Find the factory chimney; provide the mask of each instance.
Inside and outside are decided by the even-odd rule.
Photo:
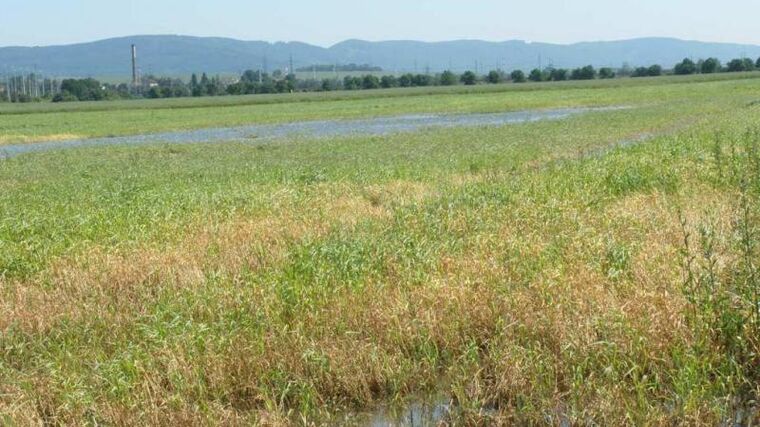
[[[138,85],[137,61],[137,56],[136,45],[132,44],[131,47],[132,69],[132,81],[133,87],[137,87]]]

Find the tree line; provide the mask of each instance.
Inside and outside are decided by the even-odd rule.
[[[93,78],[54,80],[34,75],[7,78],[0,85],[0,100],[8,102],[27,102],[49,100],[56,102],[109,100],[114,99],[190,97],[351,90],[364,90],[418,87],[513,83],[608,79],[623,77],[652,77],[668,74],[681,75],[729,72],[742,72],[760,70],[760,59],[736,58],[723,65],[716,57],[696,61],[686,58],[667,71],[660,65],[632,68],[626,66],[616,69],[605,67],[597,69],[590,65],[573,69],[548,67],[532,69],[527,73],[522,70],[515,70],[509,73],[502,70],[493,70],[482,76],[470,70],[458,75],[450,70],[435,74],[408,73],[399,75],[385,75],[369,74],[340,78],[300,79],[294,74],[285,74],[279,69],[270,74],[259,70],[247,70],[235,79],[224,79],[218,76],[209,77],[206,73],[193,74],[188,82],[178,78],[143,76],[138,85],[101,83]],[[363,68],[368,66],[350,64],[349,68]]]

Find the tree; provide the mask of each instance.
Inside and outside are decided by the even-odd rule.
[[[543,81],[543,74],[541,70],[537,68],[532,70],[531,71],[528,77],[529,80],[535,82],[539,82]]]
[[[581,68],[574,69],[571,73],[571,80],[591,80],[595,79],[596,75],[596,71],[593,66],[589,65]]]
[[[430,86],[433,84],[432,77],[426,74],[418,74],[414,76],[413,75],[412,84],[413,86],[417,86],[421,87]]]
[[[358,77],[349,76],[345,76],[344,79],[343,86],[345,90],[356,90],[362,87],[362,79]]]
[[[716,58],[711,57],[703,61],[700,68],[700,72],[704,74],[710,74],[719,72],[721,68],[721,62]]]
[[[735,59],[729,62],[727,66],[727,71],[732,72],[737,72],[752,71],[754,68],[754,64],[748,57],[743,59]]]
[[[651,66],[648,69],[648,75],[653,77],[662,75],[663,70],[661,66],[656,64]]]
[[[477,77],[475,73],[471,71],[466,71],[461,77],[461,82],[466,85],[475,85],[477,82]]]
[[[756,68],[760,69],[760,57],[759,57],[756,62],[755,65]]]
[[[452,72],[448,70],[446,70],[441,74],[440,79],[440,84],[444,86],[452,86],[457,84],[458,80],[458,76]]]
[[[568,70],[566,69],[552,69],[550,73],[549,78],[553,81],[564,81],[568,79]]]
[[[162,92],[160,88],[156,86],[154,86],[148,91],[147,96],[149,98],[153,99],[162,98],[163,96]]]
[[[323,91],[330,91],[337,90],[337,81],[332,79],[324,79],[322,80],[321,89]]]
[[[617,74],[622,77],[625,76],[631,76],[634,70],[632,69],[631,65],[627,62],[623,62],[623,63]]]
[[[606,67],[604,67],[599,69],[599,78],[602,79],[611,79],[615,77],[615,72],[612,68]]]
[[[501,71],[497,70],[493,70],[488,73],[487,78],[487,82],[491,84],[498,84],[502,82],[503,80],[503,74]]]
[[[391,75],[384,75],[380,80],[380,84],[382,88],[393,88],[398,86],[399,85],[398,80],[395,76]]]
[[[70,95],[80,101],[98,101],[104,99],[106,96],[106,92],[100,82],[91,78],[85,79],[64,79],[61,84],[61,92]]]
[[[696,64],[690,58],[686,58],[680,63],[675,65],[674,70],[675,75],[685,75],[696,74],[697,70]]]
[[[376,76],[369,74],[371,75],[365,75],[362,80],[362,88],[367,90],[380,88],[380,80]]]
[[[414,76],[411,74],[403,74],[399,79],[399,86],[402,87],[411,87],[414,79]]]
[[[649,76],[649,69],[646,67],[638,67],[632,72],[631,77],[637,78],[638,77],[645,77]]]
[[[524,83],[526,80],[525,73],[521,70],[515,70],[511,72],[510,76],[511,80],[515,83]]]

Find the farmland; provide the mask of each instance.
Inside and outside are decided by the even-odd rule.
[[[248,124],[349,119],[419,113],[480,113],[574,107],[623,107],[551,121],[471,128],[426,129],[410,133],[318,139],[292,137],[260,144],[237,142],[94,147],[27,154],[0,161],[0,418],[20,424],[284,424],[335,422],[423,396],[445,396],[455,423],[705,424],[758,417],[760,302],[760,73],[734,75],[342,93],[0,107],[0,144],[27,144],[70,137],[97,137]]]

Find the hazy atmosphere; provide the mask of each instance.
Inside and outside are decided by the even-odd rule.
[[[518,39],[558,43],[664,36],[706,41],[760,44],[760,33],[757,29],[760,3],[752,0],[728,0],[718,3],[705,0],[644,0],[624,2],[601,0],[570,1],[566,0],[518,1],[483,0],[470,2],[455,0],[423,0],[417,1],[393,0],[359,3],[342,0],[272,2],[268,1],[218,0],[213,2],[194,0],[129,0],[124,2],[92,0],[3,0],[2,5],[2,24],[0,28],[0,46],[65,44],[133,34],[178,34],[231,37],[246,40],[282,41],[300,41],[325,46],[347,39],[386,40],[412,39],[426,41],[461,39],[480,39],[496,41]]]

